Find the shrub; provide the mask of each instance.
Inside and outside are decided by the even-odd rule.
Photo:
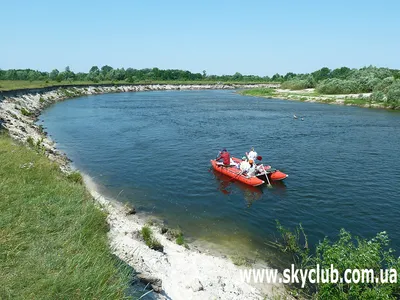
[[[395,108],[400,106],[400,83],[398,80],[397,82],[393,84],[388,88],[387,97],[387,102],[389,106],[390,107],[394,109]]]
[[[27,141],[28,145],[33,148],[34,146],[35,148],[35,143],[33,138],[30,136],[28,136]]]
[[[22,109],[20,111],[22,115],[26,116],[30,116],[33,114],[24,108],[20,108]]]
[[[45,101],[41,96],[39,100],[40,103],[44,103]]]
[[[180,245],[184,245],[185,244],[183,235],[181,235],[177,237],[176,240],[176,244]]]
[[[315,87],[315,82],[312,76],[307,77],[309,78],[303,79],[297,79],[291,80],[284,82],[281,84],[281,88],[295,90],[300,90],[304,89],[311,88]]]
[[[381,81],[374,87],[374,91],[381,91],[386,93],[388,89],[388,87],[392,85],[395,81],[394,77],[389,77],[385,78]]]
[[[379,102],[384,102],[386,101],[386,97],[384,93],[384,92],[378,90],[378,91],[373,92],[370,97],[372,101]]]
[[[388,248],[389,244],[389,240],[388,235],[384,232],[379,233],[373,238],[368,240],[357,237],[352,237],[351,234],[343,229],[340,232],[338,241],[333,243],[326,238],[316,246],[315,253],[311,254],[307,246],[301,246],[301,238],[303,234],[307,243],[307,239],[301,226],[293,232],[283,227],[277,222],[278,231],[281,233],[281,241],[278,243],[281,249],[292,254],[295,262],[298,267],[310,269],[315,268],[319,265],[320,269],[330,269],[332,264],[338,271],[340,276],[343,278],[346,269],[372,269],[375,275],[380,274],[380,269],[394,269],[400,272],[400,258],[394,256],[392,249]],[[331,299],[394,299],[400,295],[400,283],[390,283],[385,284],[371,283],[346,283],[342,282],[334,283],[323,283],[321,281],[314,284],[308,282],[303,290],[307,294],[308,298]]]
[[[83,178],[82,176],[79,172],[75,171],[71,173],[66,176],[68,180],[69,180],[75,183],[82,184],[83,184]]]

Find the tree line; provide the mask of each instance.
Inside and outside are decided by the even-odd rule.
[[[115,69],[110,66],[106,65],[100,68],[96,66],[91,67],[87,73],[83,72],[74,73],[68,66],[62,71],[55,69],[50,72],[45,72],[28,69],[20,69],[0,70],[0,80],[54,81],[59,82],[66,81],[72,83],[77,81],[90,82],[119,82],[134,83],[170,81],[195,81],[222,82],[226,83],[233,82],[259,83],[263,82],[280,83],[282,88],[296,90],[310,88],[315,88],[318,93],[329,94],[372,93],[371,100],[379,102],[386,102],[390,106],[400,106],[400,70],[370,66],[357,69],[351,69],[347,67],[332,69],[324,67],[311,73],[298,74],[291,72],[284,75],[276,74],[271,77],[267,76],[243,75],[238,72],[232,75],[208,75],[205,70],[201,73],[193,73],[187,70],[150,68],[141,69],[127,68],[119,68]]]
[[[96,66],[91,67],[88,73],[81,72],[75,73],[68,67],[61,71],[55,69],[50,72],[45,72],[29,69],[20,69],[0,70],[0,80],[18,80],[41,81],[54,81],[58,82],[67,81],[71,82],[78,81],[89,81],[94,83],[107,81],[118,82],[136,83],[146,81],[193,81],[236,82],[264,82],[272,80],[267,76],[263,77],[252,75],[243,75],[238,72],[232,75],[207,75],[205,70],[201,73],[193,73],[187,70],[169,69],[165,70],[157,68],[134,69],[132,68],[119,68],[115,69],[110,66],[106,65],[100,68]]]
[[[343,67],[332,70],[326,67],[311,73],[297,74],[292,72],[282,75],[278,73],[272,76],[243,75],[238,72],[232,75],[208,75],[205,70],[201,73],[193,73],[186,70],[150,68],[141,69],[127,68],[116,68],[106,65],[100,68],[96,66],[91,67],[87,73],[83,72],[74,73],[68,66],[62,71],[55,69],[50,72],[46,72],[29,69],[14,69],[4,70],[0,69],[0,80],[57,81],[89,81],[94,82],[111,81],[115,82],[122,81],[133,83],[147,80],[156,81],[201,81],[201,80],[226,82],[226,81],[245,82],[268,82],[281,83],[283,88],[296,89],[315,88],[322,93],[334,94],[343,93],[373,92],[375,88],[382,89],[396,80],[400,79],[400,70],[385,68],[379,68],[371,66],[358,69],[351,69],[347,67]]]

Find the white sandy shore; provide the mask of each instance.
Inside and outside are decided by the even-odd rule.
[[[163,292],[160,298],[165,297],[169,299],[268,299],[280,295],[285,295],[285,290],[282,285],[274,284],[265,284],[255,287],[241,281],[239,269],[229,260],[192,250],[188,250],[167,239],[165,235],[161,234],[159,228],[152,227],[155,236],[165,248],[162,252],[149,249],[139,237],[141,228],[145,225],[145,220],[135,215],[126,214],[126,208],[118,202],[106,198],[97,192],[94,183],[85,175],[85,182],[92,195],[101,206],[108,214],[108,222],[110,226],[109,238],[112,250],[116,255],[133,267],[138,272],[151,277],[155,277],[161,280]]]
[[[373,102],[362,104],[352,103],[350,100],[359,99],[363,99],[368,100],[372,93],[347,94],[322,95],[314,95],[316,89],[312,88],[301,90],[278,89],[275,90],[277,98],[291,100],[295,100],[305,102],[314,102],[331,104],[342,105],[354,106],[365,107],[384,108],[384,105],[381,103],[371,103]],[[346,104],[346,100],[349,100],[347,103]]]
[[[127,215],[125,207],[121,204],[105,197],[98,193],[95,184],[85,175],[85,183],[93,197],[108,214],[107,220],[110,226],[109,236],[111,249],[115,254],[147,278],[152,277],[161,284],[162,292],[157,297],[167,299],[271,299],[277,296],[288,297],[284,287],[277,284],[265,284],[253,286],[241,281],[239,268],[228,259],[210,255],[194,250],[189,250],[169,240],[154,227],[155,236],[164,247],[164,252],[159,252],[151,249],[141,240],[139,232],[146,221],[137,215]],[[66,172],[70,172],[70,165],[66,156],[55,148],[54,142],[49,139],[35,123],[36,118],[44,108],[58,101],[75,96],[115,92],[179,89],[193,89],[238,88],[242,86],[164,86],[154,85],[151,86],[95,87],[68,88],[61,90],[30,94],[28,90],[26,94],[7,97],[0,102],[0,120],[11,137],[24,143],[29,139],[43,149],[49,158],[59,163],[61,169]]]

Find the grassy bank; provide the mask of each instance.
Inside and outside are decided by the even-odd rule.
[[[122,299],[128,284],[128,271],[120,265],[110,252],[106,234],[108,230],[104,213],[96,208],[86,190],[75,178],[69,178],[60,172],[58,166],[36,152],[14,143],[10,138],[0,134],[0,282],[0,299]]]
[[[247,82],[243,81],[235,82],[221,82],[209,80],[187,81],[170,80],[166,81],[158,80],[157,81],[147,80],[131,82],[125,81],[102,81],[98,82],[88,81],[63,81],[59,82],[55,81],[36,81],[14,80],[0,80],[0,91],[9,91],[21,89],[29,89],[49,87],[53,86],[68,85],[72,85],[76,86],[83,85],[87,85],[120,84],[164,84],[185,85],[189,85],[193,84],[198,85],[219,84],[223,83],[224,84],[268,84],[268,82]]]
[[[276,95],[276,93],[274,89],[270,88],[256,88],[252,89],[244,90],[239,91],[239,94],[249,96],[253,96],[268,97],[272,97]]]
[[[276,98],[300,101],[303,102],[317,102],[321,103],[345,105],[365,107],[378,108],[395,109],[399,110],[400,106],[384,99],[377,99],[372,93],[362,94],[345,94],[341,95],[325,94],[321,94],[314,89],[300,90],[287,90],[268,88],[253,88],[255,89],[250,89],[239,91],[239,94],[247,96],[251,96],[271,98]]]

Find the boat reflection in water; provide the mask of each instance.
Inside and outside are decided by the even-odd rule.
[[[264,189],[270,190],[274,194],[281,194],[285,192],[286,186],[283,181],[271,181],[272,188],[268,188],[266,184],[260,186],[254,187],[233,179],[233,178],[216,171],[210,167],[210,170],[213,174],[216,180],[218,189],[222,194],[227,195],[234,193],[234,188],[237,187],[243,192],[243,197],[247,202],[247,206],[250,207],[254,201],[260,200],[263,196],[264,192],[263,193]]]
[[[237,187],[242,191],[243,191],[243,195],[248,204],[247,204],[249,208],[253,202],[262,198],[263,193],[262,188],[258,187],[254,187],[235,180],[228,176],[216,171],[212,169],[212,171],[217,182],[218,190],[222,193],[226,195],[232,194],[232,188]]]

